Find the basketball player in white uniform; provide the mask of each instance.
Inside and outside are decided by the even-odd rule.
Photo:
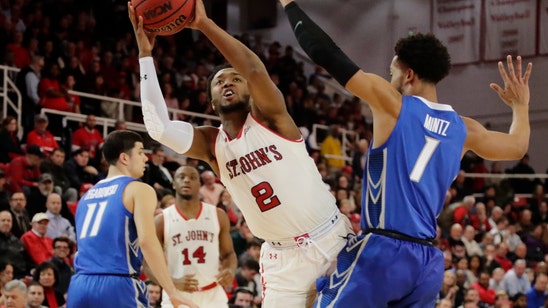
[[[198,171],[192,166],[183,166],[176,170],[173,183],[176,197],[175,204],[168,207],[160,214],[155,217],[156,231],[166,256],[168,269],[176,286],[187,298],[191,299],[202,308],[213,308],[228,307],[228,299],[223,287],[231,285],[237,265],[237,261],[230,234],[230,225],[227,214],[222,210],[213,205],[201,202],[199,198],[200,178]],[[170,303],[169,298],[164,291],[162,298],[162,307],[173,307]]]
[[[336,255],[346,243],[345,237],[352,232],[348,219],[338,211],[333,195],[329,192],[307,151],[301,133],[287,111],[283,95],[272,81],[264,65],[255,53],[216,25],[206,16],[202,0],[196,0],[195,17],[188,27],[200,30],[215,45],[233,67],[217,67],[208,79],[208,95],[213,107],[220,116],[222,125],[218,128],[209,126],[193,127],[191,123],[170,120],[156,74],[152,54],[154,36],[143,30],[141,16],[137,19],[130,4],[129,11],[139,47],[142,106],[145,124],[151,137],[178,152],[207,162],[220,178],[241,210],[253,234],[265,240],[261,252],[261,275],[263,287],[263,307],[310,307],[316,297],[315,280],[330,273],[334,268]]]

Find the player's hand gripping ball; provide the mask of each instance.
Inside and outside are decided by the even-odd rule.
[[[168,35],[172,35],[180,31],[194,18],[195,0],[131,0],[131,3],[135,10],[137,17],[142,15],[144,29],[158,35],[166,36]]]

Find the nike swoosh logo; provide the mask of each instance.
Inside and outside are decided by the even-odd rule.
[[[294,29],[294,33],[301,24],[302,26],[302,21],[298,21],[295,26]]]

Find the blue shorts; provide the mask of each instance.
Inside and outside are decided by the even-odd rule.
[[[438,248],[407,241],[400,240],[377,234],[358,235],[349,241],[337,257],[337,269],[328,277],[322,277],[317,280],[318,297],[314,307],[415,307],[419,308],[434,307],[436,298],[442,285],[444,266],[443,254]]]
[[[135,308],[148,307],[148,303],[147,288],[144,282],[140,280],[122,276],[100,275],[87,275],[77,274],[72,277],[67,296],[67,308],[94,308],[98,307],[105,308]]]

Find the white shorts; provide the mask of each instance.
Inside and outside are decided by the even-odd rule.
[[[187,298],[191,300],[201,308],[223,308],[228,307],[228,298],[222,286],[218,285],[213,288],[208,290],[190,293],[181,291],[182,294]],[[164,290],[162,293],[162,308],[174,308],[174,307],[169,300],[169,297]],[[179,307],[187,307],[186,305],[182,305]]]
[[[334,224],[323,228],[322,234],[315,236],[313,231],[310,235],[296,237],[292,246],[287,240],[282,242],[282,248],[277,240],[265,240],[262,246],[260,259],[261,267],[261,275],[263,287],[263,308],[269,308],[278,307],[282,308],[297,307],[311,307],[316,297],[316,279],[331,274],[335,268],[337,255],[347,242],[346,238],[349,234],[353,234],[350,223],[347,217],[339,212],[339,216]]]

